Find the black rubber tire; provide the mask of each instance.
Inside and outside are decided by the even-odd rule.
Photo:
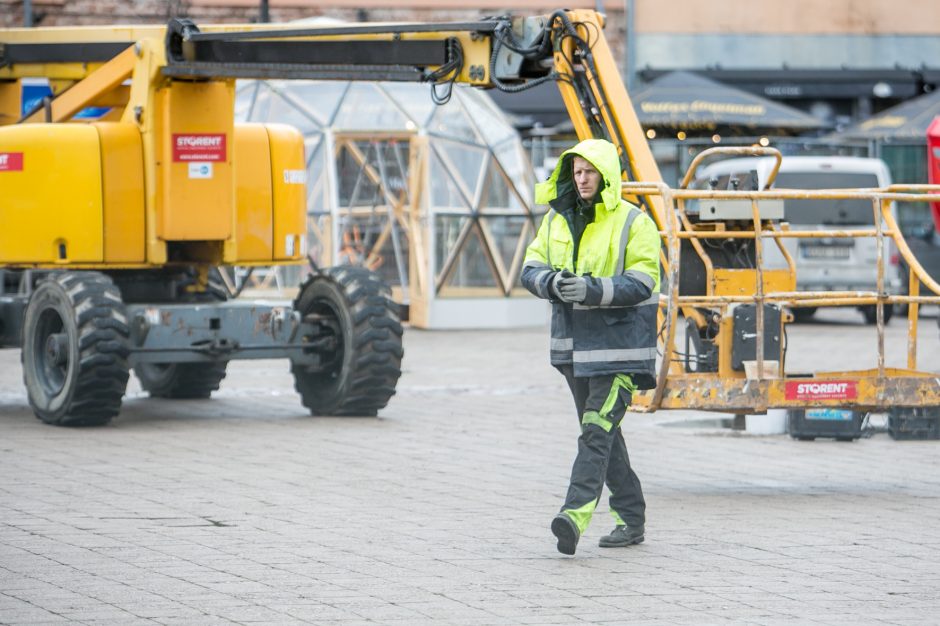
[[[227,361],[220,362],[196,363],[140,363],[134,369],[135,374],[144,390],[152,397],[170,399],[208,399],[213,391],[218,390],[221,382],[226,376]]]
[[[877,320],[877,312],[876,305],[866,305],[858,307],[862,313],[867,324],[876,324]],[[893,316],[894,311],[892,305],[886,305],[883,309],[883,314],[884,324],[888,324]]]
[[[389,288],[376,274],[364,268],[341,265],[311,276],[302,284],[293,308],[304,316],[313,313],[335,319],[338,331],[336,351],[325,357],[330,367],[325,371],[314,371],[303,365],[292,363],[291,370],[303,404],[313,415],[330,416],[375,416],[395,393],[395,388],[401,373],[401,361],[403,356],[402,331],[397,304],[392,300]]]
[[[798,323],[804,323],[809,322],[816,312],[818,307],[795,307],[791,309],[794,316],[794,320]]]
[[[129,331],[124,306],[119,292],[109,277],[100,272],[75,272],[53,273],[40,283],[30,297],[24,316],[23,346],[21,353],[24,380],[30,405],[39,419],[49,424],[61,426],[92,426],[106,424],[119,413],[128,378]]]

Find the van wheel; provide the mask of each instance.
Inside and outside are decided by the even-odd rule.
[[[859,307],[865,319],[866,323],[871,324],[876,324],[877,320],[877,309],[876,305],[865,305],[860,307]],[[885,305],[883,314],[884,322],[887,325],[893,316],[894,308],[892,305]]]
[[[900,295],[910,295],[910,283],[909,270],[903,259],[899,265],[899,271],[901,279],[901,286],[899,292]],[[908,316],[909,312],[909,305],[906,303],[900,303],[893,306],[899,316]]]

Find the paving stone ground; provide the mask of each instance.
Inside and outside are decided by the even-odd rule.
[[[578,428],[562,378],[547,365],[547,330],[536,328],[519,331],[405,332],[405,371],[397,395],[378,419],[311,418],[303,412],[284,361],[234,362],[220,392],[210,401],[164,401],[147,399],[133,380],[122,414],[108,428],[64,429],[42,425],[28,409],[16,350],[0,350],[0,624],[402,624],[919,624],[940,623],[940,441],[894,441],[883,431],[850,444],[668,425],[707,416],[686,411],[628,416],[623,430],[648,500],[647,542],[616,551],[597,547],[597,539],[612,528],[604,502],[573,558],[558,554],[548,527],[564,496]],[[874,335],[853,312],[790,328],[788,357],[793,367],[874,365]],[[925,368],[940,371],[935,320],[923,320],[920,353]],[[897,319],[888,327],[889,364],[903,365],[906,325]]]

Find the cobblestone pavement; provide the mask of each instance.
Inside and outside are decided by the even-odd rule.
[[[548,527],[564,495],[578,430],[570,399],[560,377],[548,366],[546,329],[444,333],[406,330],[406,369],[397,395],[378,419],[310,418],[302,410],[284,361],[235,363],[215,400],[174,402],[147,399],[133,380],[122,415],[106,428],[64,429],[45,426],[31,415],[22,387],[18,351],[0,351],[0,624],[501,624],[940,623],[940,441],[895,441],[883,432],[853,443],[795,441],[787,437],[663,425],[702,416],[680,412],[627,416],[624,431],[648,500],[647,542],[627,549],[599,549],[596,540],[612,527],[604,503],[573,558],[558,554]],[[862,367],[873,360],[874,335],[856,314],[790,329],[790,364],[816,365],[827,355],[839,366]],[[919,353],[933,371],[940,371],[935,320],[925,320]],[[903,321],[889,326],[888,348],[897,365],[905,350]]]

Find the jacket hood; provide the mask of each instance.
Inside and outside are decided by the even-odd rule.
[[[621,162],[616,148],[611,142],[601,139],[586,139],[564,152],[560,157],[552,173],[546,181],[536,184],[535,189],[535,203],[540,204],[550,204],[557,210],[574,204],[579,197],[572,175],[572,161],[575,156],[579,156],[590,162],[602,176],[600,196],[601,202],[606,209],[613,211],[619,207],[621,200]]]

